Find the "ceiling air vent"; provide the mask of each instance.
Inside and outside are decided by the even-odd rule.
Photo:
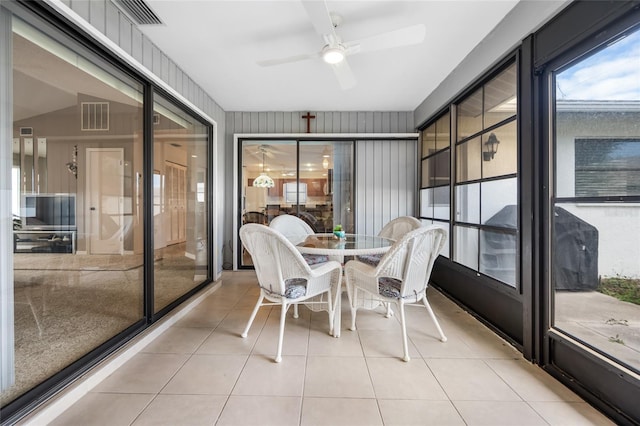
[[[139,25],[160,25],[162,22],[152,9],[142,0],[113,0],[115,4],[119,6],[125,13]]]

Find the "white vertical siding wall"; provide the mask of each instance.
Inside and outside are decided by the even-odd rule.
[[[416,197],[417,191],[417,142],[413,140],[377,140],[373,141],[359,141],[356,150],[356,179],[355,216],[357,233],[377,234],[388,221],[399,216],[418,216],[416,211],[417,205]]]
[[[364,232],[375,235],[389,219],[404,215],[416,216],[417,172],[417,140],[358,140],[356,144],[355,173],[355,207],[356,232]],[[312,134],[361,133],[415,133],[413,112],[334,112],[310,111],[316,118],[311,121],[310,129]],[[233,134],[306,133],[306,120],[301,117],[308,111],[294,112],[226,112],[226,145],[233,146]],[[225,232],[230,232],[226,238],[227,244],[232,248],[233,228],[233,209],[231,203],[225,205]],[[233,182],[233,167],[228,167],[226,173],[226,182]],[[227,164],[233,165],[233,152],[227,150]],[[231,263],[231,250],[225,250],[225,262]],[[232,189],[228,187],[227,200],[233,199]]]
[[[214,204],[219,212],[213,211],[210,215],[214,229],[214,255],[215,263],[214,278],[222,269],[223,233],[219,231],[224,228],[224,219],[221,213],[224,203],[224,190],[229,184],[225,183],[225,137],[225,111],[174,62],[147,38],[141,32],[133,22],[109,0],[63,0],[61,1],[93,27],[111,40],[140,64],[203,112],[217,122],[215,139],[219,142],[210,146],[211,155],[213,155],[215,180],[214,195]]]

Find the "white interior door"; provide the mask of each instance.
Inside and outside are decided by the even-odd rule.
[[[88,254],[122,254],[125,229],[125,224],[123,219],[124,175],[124,150],[120,148],[87,148],[87,205],[88,213]]]

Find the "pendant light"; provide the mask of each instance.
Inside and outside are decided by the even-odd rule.
[[[265,169],[265,152],[264,148],[261,148],[262,152],[263,159],[262,164],[262,172],[259,176],[254,179],[253,184],[254,187],[267,188],[271,188],[275,186],[273,179],[266,174]]]

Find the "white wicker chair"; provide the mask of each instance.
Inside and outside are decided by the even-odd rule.
[[[310,235],[315,233],[311,227],[303,220],[296,216],[286,214],[288,215],[280,215],[276,217],[269,223],[269,227],[278,231],[291,241],[302,236]],[[321,255],[303,254],[302,256],[309,265],[314,265],[326,262],[330,259],[325,255]]]
[[[407,233],[422,226],[422,223],[416,218],[409,216],[402,216],[389,221],[378,234],[378,236],[390,239],[397,241],[403,237]],[[377,266],[382,256],[383,255],[363,255],[361,256],[357,256],[356,259],[372,266]]]
[[[417,218],[409,216],[401,216],[390,221],[385,225],[379,233],[378,236],[395,240],[399,240],[407,233],[422,226],[422,223]]]
[[[300,252],[280,233],[266,226],[258,224],[246,224],[241,227],[239,232],[242,242],[247,250],[251,254],[260,287],[260,295],[241,337],[246,337],[253,321],[260,307],[265,306],[281,305],[281,312],[278,345],[275,361],[280,362],[281,358],[286,312],[291,305],[304,302],[310,309],[316,311],[325,310],[329,313],[330,334],[334,334],[333,327],[337,301],[335,297],[340,294],[340,290],[342,275],[342,268],[340,263],[333,261],[327,262],[312,269],[304,260]]]
[[[427,300],[426,292],[434,262],[445,242],[446,234],[444,230],[431,226],[421,227],[408,233],[393,245],[389,251],[385,253],[380,262],[376,267],[354,260],[347,263],[345,267],[345,275],[352,317],[351,331],[356,329],[356,313],[358,308],[373,309],[380,304],[395,303],[400,313],[404,355],[405,362],[410,360],[408,349],[406,328],[405,305],[419,303],[421,300],[435,324],[440,336],[440,340],[444,342],[446,338]]]

